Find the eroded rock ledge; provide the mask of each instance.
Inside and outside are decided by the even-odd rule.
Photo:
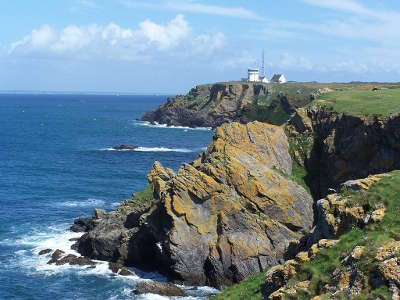
[[[79,253],[92,258],[107,260],[148,269],[158,270],[173,279],[196,285],[206,284],[218,287],[240,281],[246,276],[260,272],[271,266],[283,261],[288,245],[298,240],[310,231],[313,224],[313,199],[300,185],[291,180],[292,165],[287,138],[282,128],[264,123],[253,122],[246,125],[235,123],[225,124],[216,130],[213,142],[199,158],[190,164],[184,164],[176,173],[156,162],[148,177],[154,196],[154,201],[139,204],[134,201],[125,202],[117,211],[106,214],[100,213],[78,242]]]

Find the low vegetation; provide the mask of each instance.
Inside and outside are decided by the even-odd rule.
[[[145,203],[152,201],[154,199],[153,196],[153,192],[151,186],[149,185],[143,190],[134,194],[132,200],[134,202],[138,204]]]
[[[312,296],[321,294],[321,289],[325,284],[330,282],[333,270],[343,268],[340,261],[345,257],[349,255],[355,246],[364,246],[365,249],[358,263],[359,268],[373,279],[377,268],[377,263],[375,256],[379,247],[392,240],[400,240],[400,171],[393,171],[391,176],[385,177],[380,181],[372,186],[369,190],[362,192],[354,192],[346,191],[345,195],[350,198],[352,203],[372,208],[376,204],[383,203],[386,208],[386,214],[382,222],[370,225],[365,228],[355,228],[341,236],[338,244],[331,248],[321,250],[315,258],[308,262],[303,264],[297,276],[293,278],[289,281],[289,285],[293,285],[297,282],[309,279],[311,283],[307,292],[296,296],[296,299],[310,299]],[[265,278],[265,274],[263,273],[248,278],[239,284],[228,288],[214,298],[219,300],[224,299],[263,299],[262,291]],[[375,286],[370,285],[359,295],[358,299],[391,299],[391,294],[387,285],[382,283]]]
[[[388,115],[400,112],[400,85],[390,85],[376,86],[367,84],[363,85],[349,85],[337,87],[332,86],[333,90],[318,97],[312,104],[327,106],[338,112],[341,112],[356,116],[367,115],[373,115],[388,116]]]

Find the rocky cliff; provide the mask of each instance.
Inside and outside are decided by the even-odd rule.
[[[148,269],[158,270],[171,278],[193,284],[207,284],[218,287],[240,281],[247,276],[260,272],[282,260],[290,243],[298,240],[309,232],[313,224],[313,199],[300,185],[291,180],[292,162],[289,152],[289,144],[283,128],[255,121],[245,125],[235,123],[225,124],[216,130],[213,142],[199,158],[190,164],[184,164],[176,173],[156,162],[148,177],[153,192],[154,200],[139,204],[134,201],[125,202],[117,211],[106,214],[98,212],[91,226],[78,242],[78,248],[81,254],[93,258],[107,260]]]
[[[286,128],[292,148],[292,155],[297,163],[307,170],[307,182],[316,200],[327,194],[329,188],[337,189],[341,183],[349,180],[367,177],[368,175],[400,169],[400,114],[385,117],[371,116],[364,116],[358,117],[332,111],[327,108],[298,109]]]
[[[310,87],[306,85],[294,84],[280,85],[256,83],[244,82],[230,82],[208,85],[201,85],[194,87],[186,96],[178,96],[169,100],[154,111],[146,113],[142,116],[142,121],[156,122],[171,125],[177,125],[193,127],[217,127],[224,123],[236,121],[241,123],[245,123],[256,120],[280,125],[287,121],[296,108],[303,106],[311,101],[318,94],[324,91],[317,86]]]

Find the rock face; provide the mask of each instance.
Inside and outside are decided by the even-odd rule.
[[[153,112],[145,113],[142,117],[142,121],[156,122],[164,124],[194,127],[211,127],[215,128],[226,122],[231,122],[235,121],[245,123],[256,120],[269,122],[275,124],[283,124],[289,117],[294,112],[294,108],[304,105],[312,100],[316,90],[303,86],[293,95],[289,96],[289,94],[283,91],[283,85],[279,90],[277,86],[262,83],[240,82],[229,82],[209,85],[200,85],[195,87],[186,96],[178,96],[169,100]]]
[[[400,169],[400,115],[382,118],[378,117],[355,117],[321,108],[317,109],[312,108],[307,110],[299,109],[287,126],[287,133],[293,143],[297,146],[294,157],[299,164],[305,166],[308,172],[309,185],[313,193],[314,198],[318,199],[325,196],[330,188],[338,188],[340,184],[348,180],[367,177],[368,175],[382,173]]]
[[[283,128],[263,123],[253,122],[246,125],[237,123],[225,124],[216,130],[213,142],[199,158],[190,164],[184,164],[176,173],[156,162],[148,177],[154,193],[155,201],[140,208],[134,205],[127,203],[116,211],[96,220],[96,226],[82,237],[79,242],[79,251],[87,256],[160,271],[175,279],[196,285],[207,284],[218,287],[240,281],[247,276],[264,270],[282,260],[290,243],[299,239],[310,231],[313,223],[312,198],[303,188],[290,179],[292,163],[289,153],[289,145]]]

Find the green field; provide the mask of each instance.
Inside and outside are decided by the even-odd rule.
[[[331,92],[329,92],[318,97],[311,105],[321,105],[331,107],[336,111],[346,113],[350,115],[360,116],[363,115],[375,115],[386,116],[400,112],[400,86],[378,87],[378,90],[373,90],[374,86],[368,85],[348,85],[343,88],[335,89]]]
[[[361,245],[366,247],[364,253],[359,262],[360,269],[367,274],[371,275],[376,271],[377,263],[374,258],[378,248],[382,246],[387,241],[400,239],[400,171],[394,171],[390,177],[386,177],[374,185],[366,192],[350,192],[345,195],[351,198],[351,202],[372,207],[377,203],[383,203],[387,209],[385,217],[381,223],[370,225],[363,229],[354,229],[340,237],[340,242],[331,248],[321,250],[315,258],[302,266],[298,276],[292,279],[289,284],[308,279],[311,283],[308,293],[303,295],[299,295],[297,299],[311,299],[312,296],[320,294],[320,288],[326,283],[330,281],[332,272],[337,268],[341,268],[340,259],[350,254],[353,248],[357,245]],[[214,298],[219,300],[226,299],[263,299],[262,290],[262,286],[265,280],[265,274],[260,274],[248,278],[241,283],[228,288]],[[358,299],[392,299],[387,286],[383,284],[373,289],[369,287],[365,289]]]

